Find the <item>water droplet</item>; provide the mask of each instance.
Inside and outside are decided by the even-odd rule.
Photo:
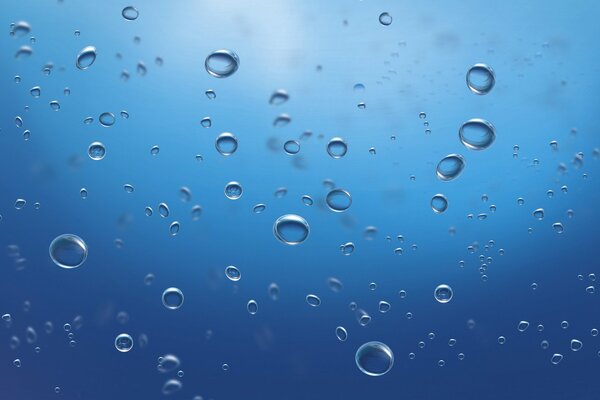
[[[131,6],[126,6],[128,7],[123,8],[122,13],[123,18],[130,21],[136,20],[138,18],[139,14],[138,10],[135,7]]]
[[[495,74],[492,68],[485,64],[479,63],[472,66],[468,71],[466,77],[466,82],[469,89],[474,93],[480,95],[484,95],[489,93],[493,88],[495,84]]]
[[[343,189],[334,189],[327,194],[326,199],[326,204],[332,211],[337,212],[342,212],[347,210],[351,206],[352,202],[352,198],[349,192]]]
[[[172,310],[179,309],[182,305],[184,301],[184,296],[181,290],[174,287],[170,287],[163,292],[162,297],[162,302],[165,307]]]
[[[440,303],[448,303],[453,297],[453,292],[452,288],[448,285],[444,284],[440,284],[442,285],[437,286],[434,291],[434,298]]]
[[[375,341],[364,343],[356,352],[355,359],[356,364],[360,371],[370,376],[380,376],[390,371],[394,362],[394,356],[390,348],[386,344]]]
[[[243,193],[243,189],[241,185],[237,182],[233,181],[228,183],[225,187],[224,192],[226,197],[231,200],[235,200],[239,199],[242,195]]]
[[[443,181],[450,181],[458,177],[462,172],[465,166],[464,158],[460,155],[456,154],[450,154],[443,158],[438,164],[436,170],[436,174],[439,179]]]
[[[95,62],[97,54],[96,48],[93,46],[86,46],[78,53],[76,61],[76,65],[78,69],[84,70],[88,68]]]
[[[123,333],[116,336],[114,344],[115,344],[115,348],[120,352],[128,352],[132,349],[133,345],[134,344],[133,339],[129,334]]]
[[[274,105],[279,105],[284,103],[288,101],[289,99],[289,95],[286,90],[280,89],[274,92],[271,96],[269,102],[269,104]]]
[[[491,123],[483,119],[471,119],[464,123],[459,129],[459,137],[462,144],[469,149],[474,150],[484,150],[491,146],[495,140],[495,129]]]
[[[71,234],[63,234],[56,237],[51,243],[49,247],[49,253],[52,260],[56,265],[62,268],[69,269],[77,268],[85,262],[88,255],[88,248],[85,242],[78,236]]]
[[[281,242],[288,245],[296,245],[304,242],[308,238],[310,231],[309,225],[303,217],[293,214],[287,214],[278,218],[273,225],[273,232],[275,237]]]
[[[348,150],[347,144],[342,138],[338,137],[333,137],[328,143],[327,148],[327,152],[332,158],[337,159],[341,158],[345,156]]]
[[[448,201],[446,197],[442,194],[437,194],[433,196],[430,204],[432,209],[436,214],[440,214],[446,211],[448,207]]]
[[[390,14],[386,12],[384,12],[379,15],[379,21],[382,25],[387,26],[389,26],[392,22],[392,18]]]
[[[237,54],[229,50],[217,50],[210,54],[205,61],[205,70],[212,76],[218,78],[225,78],[231,76],[238,70],[240,61]]]
[[[254,315],[256,314],[258,310],[258,306],[256,301],[254,300],[250,300],[247,304],[247,308],[248,312],[252,315]]]
[[[215,142],[215,146],[218,152],[222,155],[227,156],[231,155],[235,153],[238,147],[238,141],[236,137],[231,133],[225,132],[220,134],[217,138]]]
[[[313,307],[317,307],[320,306],[321,302],[320,298],[317,296],[313,294],[310,294],[306,296],[306,301],[309,305]]]
[[[94,142],[89,145],[88,150],[88,156],[93,160],[102,160],[106,154],[106,150],[104,146],[101,142]]]
[[[233,266],[227,266],[225,270],[225,274],[228,279],[235,282],[239,281],[241,278],[241,273],[237,267]]]
[[[335,331],[337,339],[342,342],[346,341],[348,337],[348,334],[345,328],[341,326],[337,326]]]
[[[297,154],[300,150],[300,144],[298,141],[294,140],[289,140],[285,142],[284,146],[284,150],[287,154],[292,155],[293,155]]]

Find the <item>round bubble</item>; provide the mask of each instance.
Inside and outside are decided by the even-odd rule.
[[[464,158],[460,155],[456,154],[450,154],[443,158],[438,164],[436,170],[436,174],[439,179],[443,181],[450,181],[458,177],[462,172],[465,166]]]
[[[76,235],[72,234],[63,234],[56,237],[51,243],[49,247],[49,253],[52,260],[55,264],[62,268],[71,269],[79,267],[86,261],[88,254],[88,248],[83,239]]]
[[[84,70],[88,68],[95,62],[97,53],[95,46],[86,46],[78,53],[76,61],[76,65],[78,69]]]
[[[459,138],[462,144],[469,149],[478,151],[486,149],[492,145],[495,140],[496,135],[494,126],[489,122],[483,119],[476,118],[469,120],[462,124],[459,130]]]
[[[390,348],[386,344],[375,341],[371,341],[360,346],[356,352],[355,359],[356,364],[360,371],[370,376],[380,376],[385,374],[391,370],[394,362],[394,356]]]
[[[482,63],[479,63],[472,66],[468,71],[466,75],[466,82],[469,89],[474,93],[480,95],[484,95],[489,93],[493,88],[495,84],[495,74],[492,68],[487,65]]]
[[[225,195],[228,199],[232,200],[236,200],[240,198],[241,197],[243,193],[243,189],[241,185],[237,182],[233,181],[227,184],[224,190]]]
[[[184,296],[181,290],[174,287],[170,287],[163,292],[162,297],[162,302],[165,307],[169,309],[173,310],[177,309],[181,307],[184,301]]]
[[[442,194],[437,194],[432,197],[431,202],[430,204],[432,209],[435,213],[440,214],[446,211],[448,207],[448,201],[446,197]]]
[[[309,237],[310,229],[308,222],[301,216],[294,214],[287,214],[278,218],[273,225],[273,232],[275,237],[281,242],[288,245],[297,245],[304,242]]]
[[[341,158],[345,156],[348,150],[347,144],[342,138],[338,137],[333,137],[328,143],[327,148],[327,152],[332,158],[337,159]]]
[[[292,155],[293,155],[297,154],[300,150],[300,144],[298,141],[294,140],[289,140],[284,143],[284,150],[287,154]]]
[[[232,51],[223,49],[212,52],[205,60],[205,70],[212,76],[218,78],[225,78],[231,76],[238,70],[240,61],[238,55]]]
[[[349,192],[343,189],[334,189],[329,192],[326,197],[326,204],[332,211],[337,212],[342,212],[347,210],[351,206],[352,202],[352,198]]]
[[[100,142],[94,142],[89,145],[88,150],[88,156],[93,160],[101,160],[105,157],[106,151],[106,149],[104,145]]]
[[[440,284],[442,285],[437,286],[434,291],[434,298],[440,303],[447,303],[451,300],[453,296],[453,292],[452,288],[448,285],[444,284]]]
[[[129,334],[123,333],[116,337],[114,344],[115,344],[115,348],[120,352],[127,352],[131,350],[134,344],[133,339]]]
[[[237,151],[238,145],[238,141],[234,134],[227,132],[225,132],[220,134],[217,138],[215,142],[215,146],[218,152],[222,155],[227,156],[231,155]]]
[[[127,20],[132,21],[138,18],[139,14],[138,10],[135,7],[131,6],[127,6],[122,10],[122,14],[123,18]]]
[[[384,12],[379,15],[379,21],[382,25],[387,26],[389,26],[392,22],[392,17],[389,13],[385,12]]]

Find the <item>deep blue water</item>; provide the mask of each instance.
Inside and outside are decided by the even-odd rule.
[[[600,343],[600,302],[597,287],[600,205],[599,74],[600,3],[590,1],[422,2],[362,1],[147,1],[134,4],[112,1],[4,0],[0,5],[0,314],[10,314],[10,322],[0,320],[0,399],[50,399],[290,399],[600,399]],[[48,255],[51,241],[61,234],[76,234],[84,240],[89,252],[84,264],[74,269],[59,268]],[[368,376],[355,365],[356,350],[368,341],[382,341],[394,352],[394,366],[383,376]],[[481,151],[469,149],[459,141],[459,126],[471,118],[483,118],[495,126],[495,142]],[[278,241],[273,232],[274,221],[284,214],[300,214],[311,227],[307,240],[293,247]],[[240,68],[225,79],[211,76],[205,68],[205,58],[221,48],[238,55]],[[478,62],[493,68],[496,85],[484,96],[468,89],[465,73]],[[462,155],[467,165],[456,179],[444,182],[436,177],[437,162],[452,152]],[[350,192],[353,204],[344,213],[330,211],[324,199],[333,186]],[[231,132],[239,139],[236,153],[224,157],[214,146],[220,133]],[[178,310],[162,305],[162,292],[169,287],[180,288],[186,299]],[[76,68],[77,54],[88,45],[97,48],[96,61],[86,69]],[[328,141],[339,136],[347,143],[347,154],[336,160],[326,152]],[[113,342],[120,333],[130,334],[135,344],[129,352],[118,352]],[[454,297],[443,305],[433,297],[439,284],[450,284]],[[237,180],[244,192],[236,201],[224,196],[225,184]],[[434,214],[429,203],[438,192],[448,199],[447,211]],[[97,140],[107,147],[104,159],[91,160],[87,147]],[[181,366],[161,373],[158,358],[174,354]],[[286,90],[290,99],[277,106],[268,102],[275,90]],[[368,325],[360,326],[352,302],[372,317]],[[128,22],[120,13],[128,5],[137,7],[139,18]],[[223,271],[232,264],[242,272],[240,281],[230,281]],[[298,140],[301,151],[291,156],[282,148],[287,140]],[[104,111],[115,114],[115,124],[105,128],[98,121]],[[163,385],[176,378],[182,389],[163,395]],[[342,291],[333,291],[327,281],[333,276],[343,283]],[[341,254],[340,245],[351,242],[356,246],[351,255]],[[292,118],[286,126],[273,126],[281,113]],[[309,293],[321,298],[318,308],[306,304]],[[348,339],[336,339],[336,326],[346,327]],[[378,22],[383,11],[393,17],[390,26]],[[159,203],[168,204],[169,217],[160,217]],[[253,298],[259,311],[250,315],[246,305]],[[275,301],[268,291],[272,282],[280,289]],[[387,313],[378,312],[380,300],[392,305]],[[30,46],[32,54],[15,56],[21,46]],[[191,190],[189,202],[181,198],[181,187]],[[178,220],[180,231],[171,236],[169,226]],[[571,349],[573,338],[584,344],[578,352]],[[201,216],[193,220],[191,210],[199,204]],[[532,216],[537,208],[544,208],[543,220]],[[302,195],[311,195],[314,205],[304,205]],[[252,211],[259,202],[267,206],[261,214]],[[206,116],[212,120],[209,129],[199,123]],[[522,320],[530,323],[524,332],[517,329]],[[29,91],[39,85],[39,98]]]

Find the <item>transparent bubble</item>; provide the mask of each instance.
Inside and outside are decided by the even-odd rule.
[[[235,200],[239,199],[242,195],[243,193],[243,189],[241,185],[237,182],[233,181],[228,183],[225,187],[224,192],[226,197],[231,200]]]
[[[572,339],[570,343],[570,347],[572,351],[576,352],[579,351],[583,348],[583,344],[580,340],[574,339]]]
[[[338,326],[335,331],[337,339],[342,342],[346,341],[348,337],[348,335],[347,331],[344,327],[340,326]]]
[[[18,38],[23,37],[27,35],[31,32],[31,26],[28,22],[24,21],[19,21],[11,25],[11,30],[10,34]]]
[[[281,242],[288,245],[296,245],[302,243],[308,238],[310,231],[309,223],[302,217],[295,214],[287,214],[278,218],[273,225],[273,232],[275,237]]]
[[[76,65],[78,69],[84,70],[90,67],[94,63],[96,59],[97,51],[94,46],[86,46],[78,53],[76,61]]]
[[[262,212],[265,211],[266,207],[266,205],[261,203],[256,205],[253,208],[253,212],[257,214]]]
[[[445,284],[440,284],[442,285],[437,286],[434,291],[434,297],[438,302],[442,303],[446,303],[450,301],[452,299],[453,295],[453,291],[451,287]]]
[[[70,269],[76,268],[82,265],[86,260],[88,253],[88,248],[85,242],[78,236],[71,234],[63,234],[56,237],[51,243],[49,247],[49,253],[53,262],[61,268]]]
[[[274,91],[269,100],[269,104],[274,105],[279,105],[284,103],[288,101],[289,99],[289,95],[286,90],[281,89]]]
[[[351,206],[352,202],[352,198],[349,192],[343,189],[334,189],[327,194],[326,199],[326,203],[329,208],[330,209],[335,212],[342,212],[347,210]]]
[[[60,103],[58,101],[54,100],[49,102],[50,108],[54,111],[59,111],[60,109]]]
[[[564,228],[562,224],[559,222],[552,224],[552,226],[553,228],[556,233],[561,234],[564,232]]]
[[[160,203],[158,207],[159,215],[163,218],[165,218],[169,216],[170,212],[168,205],[165,203]]]
[[[129,352],[133,347],[133,343],[134,345],[133,339],[129,334],[123,333],[116,336],[114,344],[115,344],[115,348],[120,352]]]
[[[247,308],[248,312],[252,315],[256,314],[258,310],[258,306],[256,301],[254,300],[249,300],[247,304]]]
[[[450,154],[443,158],[438,164],[436,170],[436,174],[439,179],[443,181],[449,181],[454,179],[458,177],[462,172],[465,166],[464,158],[460,155],[456,154]]]
[[[543,208],[539,208],[533,211],[533,217],[539,220],[542,220],[544,217],[544,210]]]
[[[498,342],[501,346],[502,345],[506,343],[506,338],[503,336],[499,336],[498,338]]]
[[[279,299],[280,295],[280,290],[279,286],[275,283],[274,282],[270,284],[267,291],[269,296],[272,299],[270,300],[276,301]]]
[[[238,140],[233,134],[228,132],[225,132],[220,134],[217,138],[215,142],[215,146],[218,152],[222,155],[227,156],[231,155],[237,151],[238,145]]]
[[[213,52],[205,59],[205,70],[212,76],[218,78],[225,78],[231,76],[238,70],[240,62],[237,54],[229,50],[222,49]]]
[[[287,154],[292,155],[293,155],[297,154],[300,150],[300,144],[298,141],[294,140],[289,140],[284,143],[284,150]]]
[[[101,160],[105,157],[106,153],[106,149],[104,145],[100,142],[94,142],[89,145],[88,150],[88,156],[93,160]]]
[[[370,376],[380,376],[390,371],[394,362],[394,357],[392,351],[386,344],[375,341],[368,342],[359,347],[355,356],[355,362],[360,371]]]
[[[180,230],[180,223],[177,221],[175,221],[171,223],[169,227],[169,232],[171,236],[174,236],[178,234]]]
[[[165,382],[162,388],[162,393],[165,395],[170,395],[181,390],[182,386],[183,386],[182,382],[176,379],[170,379]]]
[[[210,98],[211,100],[216,98],[216,94],[214,90],[210,89],[209,89],[205,91],[205,94],[209,100]]]
[[[495,129],[491,123],[483,119],[471,119],[464,123],[459,129],[459,137],[462,144],[469,149],[474,150],[484,150],[491,146],[495,140]]]
[[[343,289],[343,285],[341,281],[338,279],[334,277],[330,277],[327,282],[329,287],[333,292],[338,293]]]
[[[551,363],[555,365],[560,363],[562,361],[563,357],[563,355],[559,353],[555,353],[551,358]]]
[[[340,246],[340,251],[341,249],[342,254],[347,256],[352,254],[354,252],[355,248],[355,247],[354,243],[350,242],[348,242]]]
[[[103,112],[99,117],[99,121],[101,125],[105,127],[109,127],[113,125],[114,124],[116,120],[114,114],[110,112]]]
[[[30,89],[30,94],[35,98],[39,98],[41,95],[41,88],[38,86],[36,86]]]
[[[321,301],[319,297],[313,294],[310,294],[306,296],[306,301],[310,306],[314,307],[318,307],[321,303]]]
[[[379,312],[384,313],[388,312],[391,308],[391,304],[385,301],[380,301],[378,307]]]
[[[287,114],[280,114],[275,118],[273,122],[273,126],[278,127],[282,127],[288,125],[291,121],[291,117]]]
[[[430,204],[432,209],[436,214],[440,214],[446,211],[448,207],[448,201],[446,197],[442,194],[437,194],[433,196]]]
[[[347,144],[342,138],[338,137],[333,137],[328,143],[327,148],[327,152],[332,158],[337,159],[341,158],[345,156],[348,150]]]
[[[227,266],[225,270],[225,274],[228,279],[235,282],[240,280],[241,278],[241,273],[237,267],[233,266]]]
[[[123,187],[124,191],[128,193],[133,193],[135,189],[134,188],[131,184],[124,184]]]
[[[21,210],[26,204],[26,200],[24,199],[17,199],[15,202],[15,207],[17,210]]]
[[[203,117],[200,122],[202,127],[206,128],[210,128],[212,126],[212,122],[210,117]]]
[[[466,82],[469,89],[474,93],[480,95],[484,95],[489,93],[493,88],[495,84],[495,74],[492,68],[483,63],[479,63],[472,66],[468,71],[466,77]]]
[[[389,13],[385,12],[384,12],[379,15],[379,21],[382,25],[387,26],[389,26],[392,22],[392,17]]]
[[[527,321],[520,321],[517,327],[518,331],[523,332],[528,329],[529,325],[529,322]]]
[[[181,307],[184,301],[184,296],[181,290],[174,287],[170,287],[163,292],[162,297],[162,302],[165,307],[169,309],[173,310],[177,309]]]
[[[303,204],[307,206],[312,206],[314,203],[313,199],[308,195],[303,195],[301,199]]]
[[[159,357],[159,362],[157,368],[158,371],[162,373],[168,373],[175,370],[179,367],[181,363],[178,357],[172,354],[166,354],[166,355]]]
[[[28,58],[33,53],[33,49],[29,46],[23,45],[24,46],[19,47],[15,54],[15,58],[20,59]]]
[[[131,6],[126,6],[128,7],[123,8],[122,13],[123,18],[130,21],[136,20],[138,18],[139,14],[138,10],[135,7]]]

